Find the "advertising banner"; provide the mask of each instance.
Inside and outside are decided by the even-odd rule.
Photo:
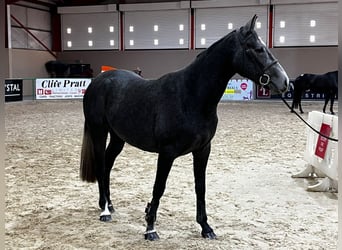
[[[225,91],[220,101],[237,100],[252,100],[253,98],[253,81],[252,81],[248,79],[230,79],[228,83]]]
[[[21,79],[5,79],[5,102],[16,101],[22,101],[23,99],[23,80]]]
[[[35,92],[36,96],[36,99],[82,99],[87,88],[91,81],[91,78],[40,78],[36,80],[36,85],[35,83],[36,88]]]
[[[325,98],[325,97],[324,93],[319,93],[313,92],[309,90],[302,94],[302,99],[307,100],[324,100]],[[275,94],[269,95],[269,98],[276,99],[280,98],[282,96],[286,99],[293,99],[293,89],[292,89],[282,94]],[[262,98],[261,96],[260,98]]]
[[[293,93],[294,91],[292,87],[286,92],[282,94],[271,94],[271,92],[269,90],[262,87],[258,85],[257,88],[257,93],[256,98],[259,99],[279,99],[282,97],[285,99],[293,99]],[[306,90],[303,94],[302,92],[302,99],[307,100],[324,100],[325,98],[325,94],[323,93],[314,92],[310,90]],[[293,80],[290,80],[290,82],[293,82]],[[336,98],[337,100],[337,95]]]

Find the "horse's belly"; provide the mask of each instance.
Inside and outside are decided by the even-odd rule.
[[[124,128],[126,129],[115,129],[116,134],[124,141],[129,144],[142,150],[152,152],[159,152],[158,147],[155,139],[153,135],[149,132],[141,128],[137,127],[133,129],[128,129],[128,127]]]

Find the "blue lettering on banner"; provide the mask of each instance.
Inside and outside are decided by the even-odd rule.
[[[307,100],[324,100],[325,96],[324,93],[317,93],[309,91],[306,92],[302,94],[302,99]],[[291,90],[284,93],[283,96],[286,99],[293,99],[293,90]],[[271,98],[276,99],[281,97],[281,94],[276,94],[278,95],[271,95]]]

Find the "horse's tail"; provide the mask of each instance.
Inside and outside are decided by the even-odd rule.
[[[94,149],[93,142],[90,134],[86,124],[84,126],[84,132],[82,146],[81,154],[80,167],[80,176],[81,180],[89,182],[96,182],[95,164]]]

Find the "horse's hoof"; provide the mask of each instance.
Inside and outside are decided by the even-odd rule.
[[[112,220],[112,219],[111,215],[101,215],[100,217],[100,221],[107,222]]]
[[[207,233],[202,232],[202,237],[208,239],[213,240],[211,239],[216,239],[217,238],[216,234],[212,231],[211,232],[207,232]]]
[[[159,240],[159,237],[156,231],[155,230],[151,230],[146,232],[145,231],[144,237],[145,235],[145,240],[147,240],[152,241]]]

